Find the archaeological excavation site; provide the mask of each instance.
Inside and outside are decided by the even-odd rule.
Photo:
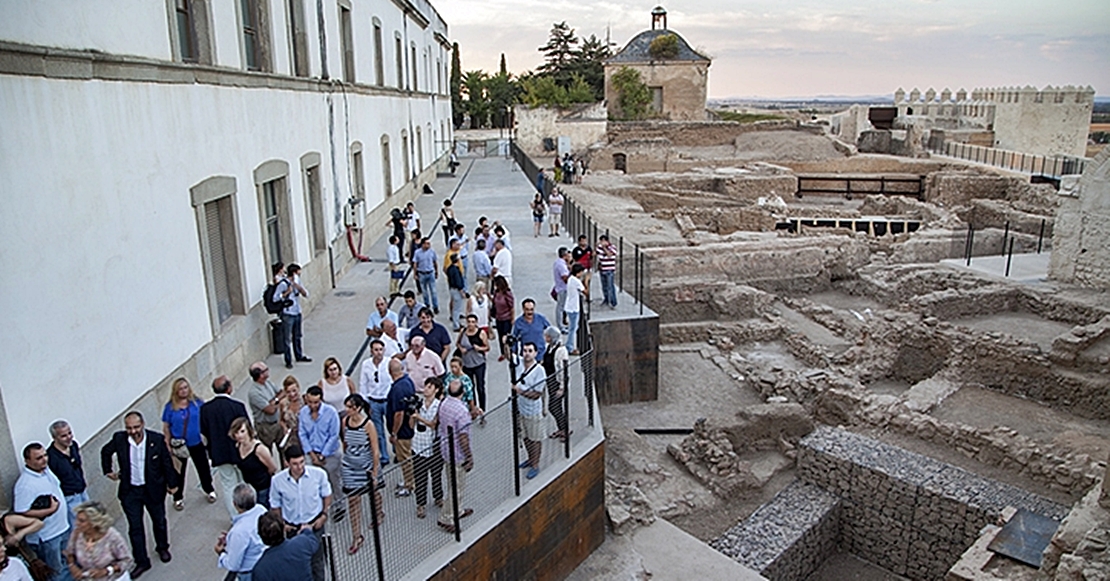
[[[611,535],[572,578],[648,579],[651,547],[635,539],[661,521],[751,574],[746,578],[779,580],[1110,579],[1110,494],[1104,493],[1110,432],[1110,150],[1066,174],[973,161],[925,150],[913,129],[888,135],[890,153],[865,153],[808,120],[753,123],[687,122],[609,123],[606,136],[587,150],[590,170],[580,184],[561,185],[575,233],[607,234],[621,248],[621,288],[645,306],[627,344],[593,321],[606,445],[606,493]],[[606,343],[623,352],[628,373],[604,372]]]

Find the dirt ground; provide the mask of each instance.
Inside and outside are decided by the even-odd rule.
[[[954,320],[950,322],[972,328],[980,331],[1005,333],[1021,339],[1035,343],[1045,352],[1049,352],[1054,338],[1070,330],[1072,324],[1046,319],[1031,313],[1017,312],[1011,312]]]
[[[828,559],[805,580],[808,581],[905,581],[904,577],[897,575],[878,566],[847,553],[838,553]]]

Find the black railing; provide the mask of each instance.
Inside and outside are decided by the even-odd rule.
[[[528,469],[517,467],[526,456],[515,411],[518,402],[511,396],[472,422],[468,437],[473,456],[473,469],[467,472],[462,464],[443,459],[439,442],[413,451],[413,460],[391,464],[381,471],[382,488],[372,492],[372,485],[346,495],[333,491],[334,502],[330,511],[325,546],[332,581],[395,580],[410,574],[433,554],[449,544],[462,542],[461,532],[508,501],[527,492],[535,481],[526,478]],[[564,469],[560,465],[594,430],[593,355],[587,320],[583,320],[585,339],[583,355],[573,358],[546,381],[543,422],[544,426],[538,465],[539,474]],[[452,513],[439,519],[441,510],[436,501],[457,493],[457,502],[443,502],[444,508],[454,506]],[[400,497],[393,491],[406,484],[411,493]],[[418,517],[417,506],[423,491],[424,518]],[[566,440],[548,437],[558,430],[565,430]],[[491,366],[490,373],[510,373],[509,369]],[[359,544],[358,552],[350,554],[348,550]],[[458,438],[452,430],[448,438]]]
[[[1064,175],[1081,174],[1084,170],[1087,159],[1070,156],[1050,156],[1026,153],[955,142],[944,142],[938,146],[930,148],[931,152],[947,156],[1037,176],[1058,179]]]

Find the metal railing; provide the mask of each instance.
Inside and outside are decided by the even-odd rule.
[[[1083,173],[1087,159],[1069,156],[1051,156],[1032,154],[962,143],[945,141],[938,147],[928,148],[931,152],[947,156],[1037,176],[1058,179],[1062,176]]]
[[[533,481],[525,478],[527,469],[518,467],[526,453],[516,412],[518,402],[514,396],[492,407],[469,427],[469,441],[475,463],[469,473],[459,464],[442,459],[439,442],[424,450],[413,450],[413,460],[391,464],[381,471],[381,484],[376,491],[372,485],[345,495],[334,490],[325,539],[326,568],[332,581],[394,580],[404,577],[446,545],[461,542],[461,532],[508,501],[527,492]],[[544,432],[538,464],[540,473],[563,468],[556,465],[570,458],[572,450],[581,445],[595,428],[593,357],[587,319],[583,321],[586,351],[547,379],[544,407]],[[442,509],[436,501],[457,492],[458,498],[442,503],[455,509],[440,519]],[[413,493],[397,497],[394,490],[407,483]],[[426,517],[417,517],[417,507],[422,491]],[[489,373],[514,373],[504,367],[490,365]],[[361,533],[364,539],[357,553],[348,553]],[[563,429],[569,436],[562,440],[547,435]],[[457,436],[452,430],[447,437],[452,443]],[[443,520],[451,527],[439,526],[438,521]]]

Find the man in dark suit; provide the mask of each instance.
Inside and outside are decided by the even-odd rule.
[[[136,564],[131,574],[134,580],[152,567],[146,548],[143,513],[144,507],[151,518],[156,547],[156,552],[163,563],[171,561],[165,512],[165,499],[167,492],[174,493],[179,485],[177,472],[173,468],[168,448],[162,434],[146,429],[141,413],[133,410],[124,416],[125,431],[115,432],[110,441],[101,450],[102,470],[107,477],[119,482],[118,495],[128,522],[128,532]],[[119,467],[118,471],[113,470],[113,454]]]
[[[224,502],[229,514],[229,518],[233,519],[238,513],[233,503],[233,489],[242,479],[237,466],[239,459],[237,445],[228,434],[232,422],[239,417],[248,417],[244,404],[231,398],[232,384],[228,376],[222,375],[214,380],[212,385],[215,396],[200,407],[200,431],[206,442],[213,470],[221,486]]]

